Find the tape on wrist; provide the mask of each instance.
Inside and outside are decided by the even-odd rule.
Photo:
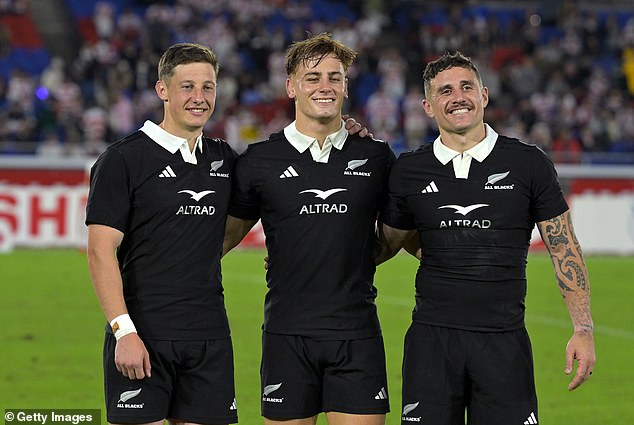
[[[136,333],[137,331],[129,315],[130,314],[123,314],[114,318],[110,323],[113,333],[117,341],[124,336],[132,333]]]

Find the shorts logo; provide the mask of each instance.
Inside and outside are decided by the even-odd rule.
[[[142,392],[142,387],[137,390],[126,391],[120,394],[119,399],[117,403],[117,408],[132,409],[141,409],[144,407],[144,403],[126,403],[131,399],[136,397]]]
[[[485,190],[514,190],[514,184],[506,185],[496,185],[496,183],[506,178],[510,174],[510,170],[506,172],[493,174],[487,177],[487,181],[484,186]]]
[[[419,402],[415,402],[417,403],[408,404],[403,407],[402,417],[402,421],[405,422],[421,422],[421,416],[417,417],[407,416],[410,412],[417,408],[419,404]]]
[[[387,392],[383,386],[375,397],[376,400],[386,400],[388,399],[388,395]]]
[[[283,398],[279,398],[269,397],[270,394],[278,390],[282,385],[282,383],[278,383],[280,384],[274,384],[265,386],[264,389],[263,394],[262,401],[266,402],[279,403],[283,403]]]

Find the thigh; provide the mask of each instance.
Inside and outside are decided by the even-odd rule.
[[[369,338],[334,341],[320,341],[324,369],[323,380],[323,409],[327,412],[336,412],[360,415],[383,415],[389,412],[389,403],[384,345],[382,336]]]
[[[286,420],[308,418],[315,416],[322,411],[322,386],[321,377],[322,373],[315,347],[309,339],[299,336],[272,334],[264,332],[262,338],[261,384],[262,394],[261,408],[263,416],[270,419]]]
[[[445,328],[412,323],[405,336],[402,372],[402,407],[401,416],[402,424],[421,423],[428,425],[464,425],[465,399],[465,376],[464,372],[465,354],[461,331]]]
[[[114,354],[117,341],[111,333],[106,333],[104,342],[103,357],[104,384],[106,404],[107,419],[109,423],[145,423],[157,421],[161,421],[167,417],[170,396],[172,389],[170,371],[163,369],[157,359],[157,354],[150,343],[143,341],[150,355],[150,360],[152,367],[152,377],[139,380],[130,380],[117,371],[114,361]]]
[[[475,333],[476,338],[470,351],[471,355],[468,361],[472,387],[472,393],[470,405],[468,409],[468,424],[473,425],[490,425],[516,423],[536,424],[538,419],[537,400],[535,389],[531,344],[526,329],[521,329],[516,331],[497,333]]]
[[[204,341],[177,341],[172,343],[176,357],[173,395],[168,415],[169,418],[192,423],[209,424],[224,424],[237,422],[237,409],[235,397],[233,352],[231,339],[230,337]]]

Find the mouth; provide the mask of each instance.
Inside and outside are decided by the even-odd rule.
[[[470,108],[466,107],[462,107],[460,108],[454,109],[449,111],[449,114],[452,115],[461,115],[470,112]]]
[[[315,102],[319,104],[325,105],[329,104],[334,103],[336,99],[332,98],[317,98],[319,99],[314,99]]]
[[[192,113],[198,115],[203,114],[205,113],[207,109],[205,108],[188,108],[187,110]]]

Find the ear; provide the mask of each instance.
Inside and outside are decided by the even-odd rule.
[[[167,92],[167,88],[163,80],[158,80],[155,85],[155,90],[159,98],[165,103],[168,99]]]
[[[291,77],[290,77],[286,79],[286,90],[288,98],[293,99],[296,97],[296,94]]]
[[[481,91],[482,101],[483,108],[485,108],[488,104],[489,97],[488,96],[488,89],[487,87],[483,87]]]
[[[345,77],[344,82],[344,88],[343,90],[344,98],[348,99],[348,77]]]
[[[421,103],[423,108],[425,112],[430,118],[434,118],[434,114],[430,103],[426,100],[428,99],[423,99]]]

